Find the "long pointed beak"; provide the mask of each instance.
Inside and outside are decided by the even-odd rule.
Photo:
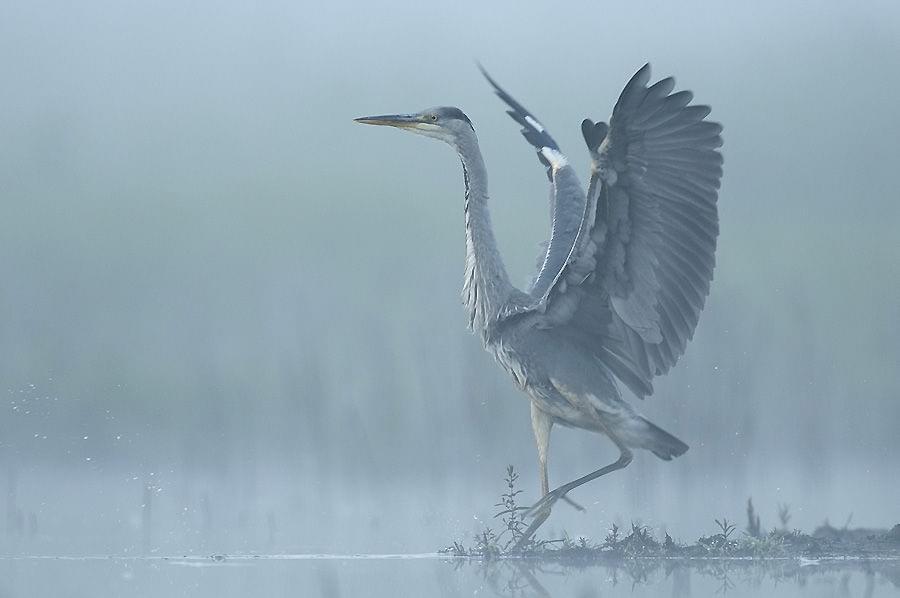
[[[393,115],[385,115],[362,117],[354,119],[358,123],[373,125],[388,126],[403,128],[409,128],[414,127],[421,122],[416,116],[412,115],[395,114]]]

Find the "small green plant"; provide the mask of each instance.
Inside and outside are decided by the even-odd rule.
[[[617,525],[613,524],[606,537],[603,546],[606,548],[615,548],[619,541],[619,529]]]
[[[718,519],[714,520],[718,527],[720,528],[723,539],[727,541],[736,528],[735,524],[730,524],[727,519],[724,517],[720,522]]]
[[[499,538],[492,529],[488,528],[477,535],[476,534],[474,553],[486,559],[494,558],[502,555],[503,551],[501,547]]]
[[[493,506],[501,509],[493,516],[501,519],[505,526],[505,530],[499,536],[508,535],[503,550],[505,551],[519,542],[528,526],[521,516],[520,511],[528,509],[518,505],[516,497],[523,492],[517,486],[519,475],[515,470],[513,465],[507,465],[505,481],[507,489],[501,496],[500,502]]]
[[[720,555],[724,555],[734,551],[737,547],[738,543],[730,538],[736,528],[736,526],[723,517],[721,521],[717,519],[715,521],[721,532],[709,536],[705,536],[698,539],[698,544],[710,552],[715,552]]]

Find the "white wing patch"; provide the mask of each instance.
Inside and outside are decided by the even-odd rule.
[[[566,166],[568,162],[565,156],[557,150],[548,147],[544,147],[539,151],[545,159],[550,163],[554,170],[558,170]]]
[[[537,121],[529,115],[524,116],[525,121],[533,127],[539,132],[544,132],[545,130],[543,126]]]

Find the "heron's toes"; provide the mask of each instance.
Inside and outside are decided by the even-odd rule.
[[[561,498],[562,499],[578,511],[584,512],[585,508],[575,501],[570,498],[566,495],[562,495]]]
[[[559,492],[558,489],[546,494],[536,503],[526,511],[524,513],[525,517],[537,518],[545,514],[549,514],[553,506],[559,499],[564,497],[564,493]]]

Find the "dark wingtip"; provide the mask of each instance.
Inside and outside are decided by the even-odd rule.
[[[493,88],[495,93],[510,109],[506,113],[524,128],[522,132],[526,139],[537,148],[548,147],[558,150],[558,146],[551,136],[526,108],[520,104],[489,75],[480,63],[476,63],[486,79]]]
[[[499,86],[489,74],[481,62],[476,60],[476,65],[481,73],[486,79],[496,90],[500,90]]]
[[[507,92],[494,80],[480,62],[475,62],[484,77],[492,87],[495,94],[505,102],[507,102],[507,98],[511,98]],[[513,106],[515,109],[517,106]]]

